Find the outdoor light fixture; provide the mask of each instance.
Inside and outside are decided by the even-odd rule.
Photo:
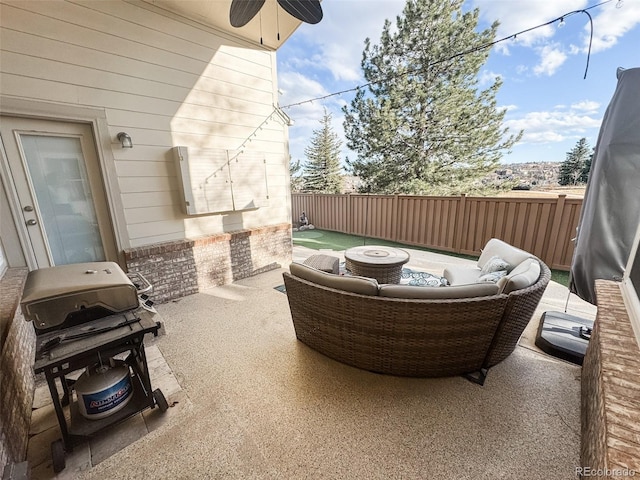
[[[294,125],[294,121],[279,107],[278,106],[274,106],[275,111],[278,115],[284,122],[287,126],[292,126]]]
[[[560,21],[558,25],[558,28],[561,28],[565,26],[565,21],[563,16],[562,18],[561,16]]]
[[[133,148],[133,145],[131,137],[125,132],[121,132],[117,134],[117,139],[121,142],[122,148]]]

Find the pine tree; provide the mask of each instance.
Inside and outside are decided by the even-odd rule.
[[[564,186],[571,185],[585,184],[587,182],[591,164],[591,159],[593,151],[585,138],[581,138],[571,150],[567,152],[565,161],[561,163],[559,174],[559,184]]]
[[[581,183],[586,184],[588,181],[592,161],[594,153],[594,151],[592,148],[591,152],[586,160],[585,159],[584,165],[581,171],[581,174],[579,180]]]
[[[408,0],[402,15],[397,17],[395,29],[387,19],[383,28],[379,46],[366,39],[361,66],[369,88],[359,90],[349,107],[344,106],[347,146],[358,154],[348,165],[352,173],[360,178],[370,191],[378,193],[452,194],[478,192],[484,188],[480,180],[499,165],[500,157],[519,139],[521,134],[507,136],[508,131],[501,126],[506,110],[497,108],[495,96],[502,83],[498,77],[485,91],[478,88],[478,74],[488,56],[490,50],[477,48],[492,42],[498,23],[481,32],[476,32],[479,10],[462,13],[463,0]]]
[[[302,168],[301,161],[299,160],[294,161],[290,158],[290,164],[289,168],[290,174],[290,184],[292,192],[299,192],[303,189],[304,180],[302,176]]]
[[[304,186],[305,190],[323,193],[340,193],[342,186],[342,177],[340,173],[341,168],[339,155],[342,143],[331,127],[331,115],[325,109],[323,117],[320,121],[321,128],[313,131],[310,145],[305,148],[305,154],[308,160],[305,167],[304,182]]]

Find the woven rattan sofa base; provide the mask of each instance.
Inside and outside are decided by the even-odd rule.
[[[343,291],[313,283],[285,272],[283,276],[296,335],[299,340],[320,353],[343,363],[369,371],[400,376],[421,377],[433,377],[472,374],[470,379],[482,384],[488,368],[502,361],[513,351],[522,332],[530,320],[550,279],[550,270],[541,262],[541,275],[537,282],[530,287],[508,294],[466,299],[427,300],[405,299],[362,295]]]

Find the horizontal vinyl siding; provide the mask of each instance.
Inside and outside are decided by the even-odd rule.
[[[249,228],[288,222],[287,196],[288,182],[285,127],[275,118],[266,123],[246,149],[267,152],[266,170],[270,206],[247,212],[186,218],[183,213],[172,147],[178,146],[235,150],[273,113],[275,90],[275,53],[257,49],[144,3],[80,1],[62,1],[1,3],[0,78],[3,96],[104,109],[113,144],[100,146],[112,150],[129,241],[134,246],[228,231],[232,227]],[[122,149],[114,138],[122,130],[132,136],[134,149]]]

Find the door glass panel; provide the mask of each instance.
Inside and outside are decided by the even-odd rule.
[[[54,265],[98,261],[106,260],[104,252],[83,156],[80,139],[71,137],[43,136],[21,134],[20,138],[33,186]]]

